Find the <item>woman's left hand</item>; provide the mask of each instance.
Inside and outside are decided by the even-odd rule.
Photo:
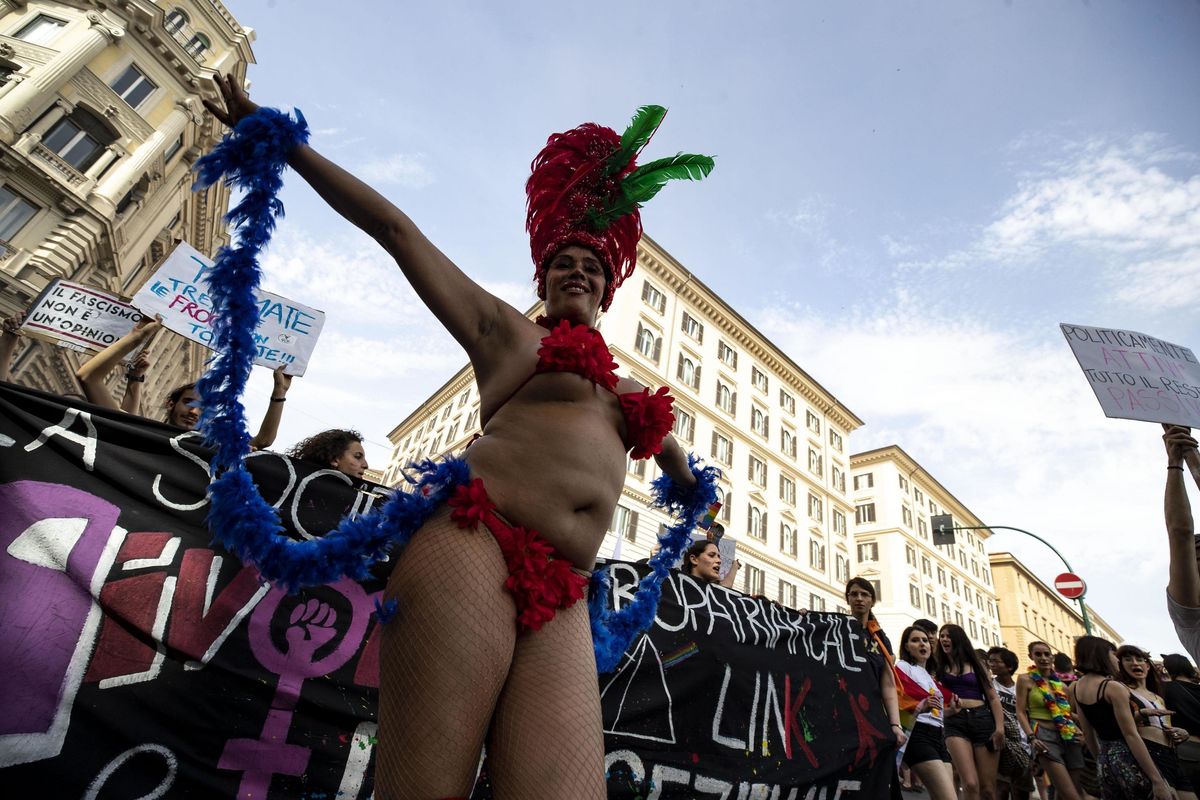
[[[240,120],[256,112],[260,107],[250,99],[244,90],[231,73],[223,75],[218,74],[214,78],[216,86],[222,97],[224,108],[206,99],[202,101],[204,106],[221,122],[232,130]]]
[[[993,733],[990,740],[994,752],[1001,752],[1003,749],[1005,740],[1005,736],[1003,728],[998,728]]]

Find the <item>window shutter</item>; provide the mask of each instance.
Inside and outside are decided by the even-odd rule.
[[[698,332],[697,341],[701,344],[703,341],[704,328],[702,324],[698,326]]]
[[[768,515],[766,511],[764,511],[761,516],[759,533],[761,538],[765,539],[768,531]]]
[[[731,405],[730,412],[732,415],[736,415],[737,397],[737,393],[731,391]]]
[[[661,354],[662,339],[663,338],[659,337],[655,339],[653,351],[653,361],[658,362],[660,358]]]
[[[699,364],[695,367],[694,376],[694,382],[692,388],[698,390],[700,385],[701,373],[702,366]]]
[[[629,514],[628,531],[628,535],[627,537],[630,542],[635,541],[637,531],[639,516],[639,512],[630,510]]]
[[[712,457],[717,458],[718,435],[715,429],[712,434]]]
[[[764,414],[763,425],[763,433],[764,437],[769,437],[769,416]]]

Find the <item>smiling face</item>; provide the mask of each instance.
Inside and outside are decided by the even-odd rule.
[[[1030,656],[1039,673],[1046,675],[1053,671],[1053,654],[1051,650],[1048,646],[1040,644],[1035,644],[1029,651]]]
[[[606,283],[605,269],[593,251],[587,248],[569,244],[550,259],[546,269],[546,314],[552,318],[569,320],[576,324],[594,325],[604,294]]]
[[[168,410],[167,415],[167,423],[190,431],[195,429],[200,417],[199,396],[194,388],[187,388],[182,391],[176,401],[172,403],[169,398],[165,406]]]
[[[925,632],[915,628],[909,635],[904,645],[909,656],[916,664],[923,665],[931,657],[932,650],[929,638]]]
[[[699,555],[688,556],[691,566],[690,574],[696,578],[708,582],[715,582],[720,579],[721,557],[717,544],[709,543]]]
[[[364,450],[361,442],[355,441],[350,443],[340,456],[331,460],[330,465],[334,468],[352,477],[361,479],[368,465]]]

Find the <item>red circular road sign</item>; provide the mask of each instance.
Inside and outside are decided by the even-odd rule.
[[[1086,591],[1086,585],[1082,578],[1074,573],[1064,572],[1056,577],[1054,584],[1055,588],[1060,594],[1069,599],[1077,599],[1083,596]]]

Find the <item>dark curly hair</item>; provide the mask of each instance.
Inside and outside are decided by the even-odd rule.
[[[287,451],[287,455],[294,458],[327,467],[341,456],[353,443],[362,441],[362,436],[358,431],[351,429],[330,429],[315,434],[302,440]]]

